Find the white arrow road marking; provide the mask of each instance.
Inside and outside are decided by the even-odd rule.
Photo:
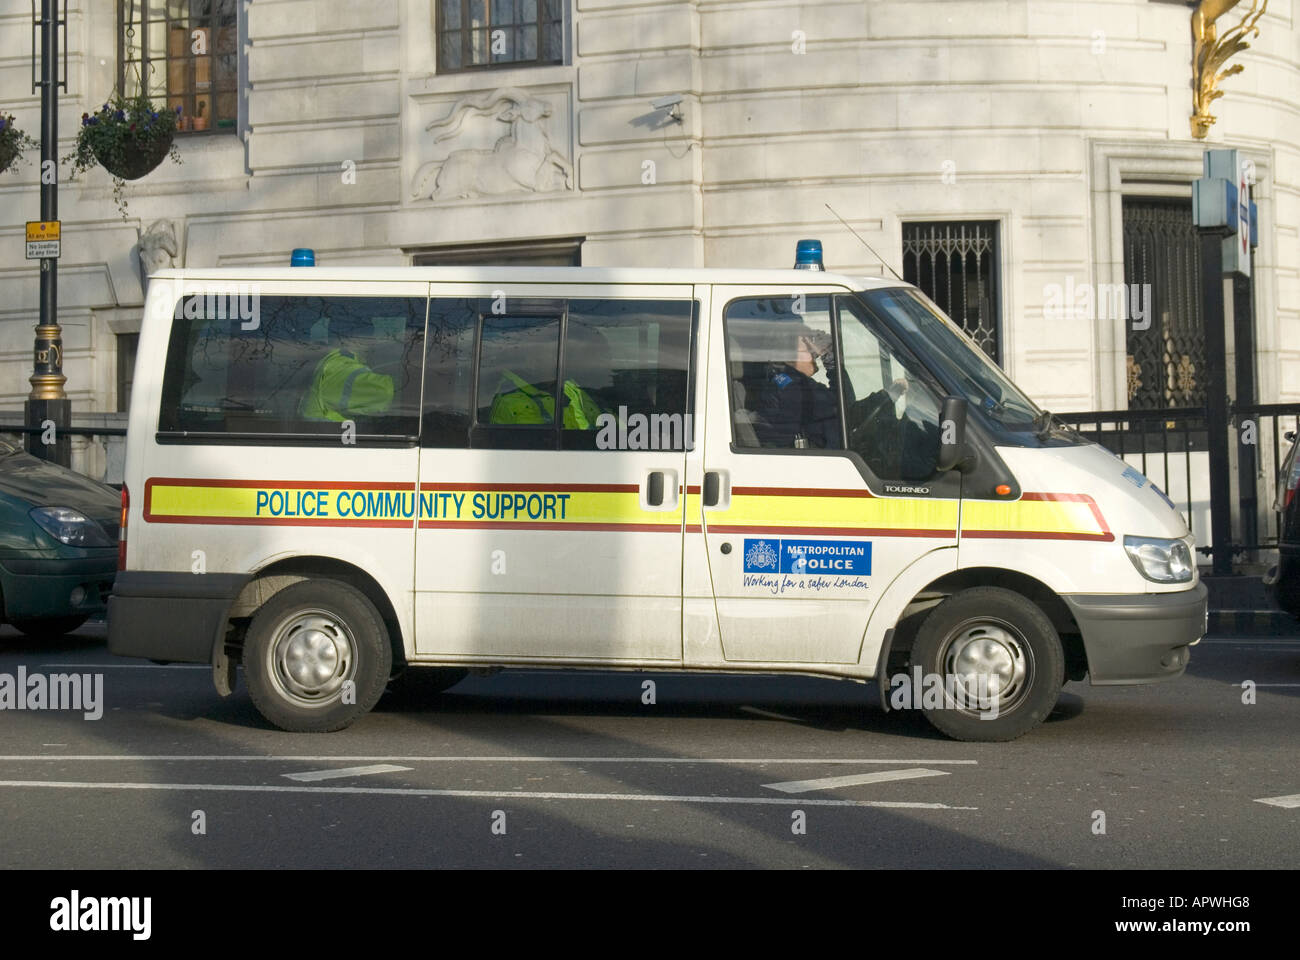
[[[849,786],[949,775],[947,771],[939,771],[920,768],[877,772],[825,778],[764,784],[765,788],[776,790],[786,793],[800,793]]]
[[[1285,808],[1300,808],[1300,794],[1284,796],[1269,798],[1261,798],[1254,801]]]
[[[975,810],[979,808],[962,806],[953,807],[942,803],[805,798],[798,801],[768,797],[744,797],[649,794],[619,794],[468,790],[405,788],[253,785],[120,782],[31,781],[0,780],[0,787],[33,787],[38,788],[144,790],[190,792],[297,793],[363,795],[383,795],[399,797],[434,797],[485,798],[501,800],[558,800],[633,801],[664,803],[763,805],[787,806],[796,802],[801,806],[954,810]]]
[[[284,777],[296,781],[305,782],[397,772],[409,771],[414,768],[389,764],[376,764],[373,765],[284,774]]]

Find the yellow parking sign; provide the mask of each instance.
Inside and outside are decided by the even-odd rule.
[[[26,226],[26,259],[60,258],[61,250],[61,221],[27,221]]]

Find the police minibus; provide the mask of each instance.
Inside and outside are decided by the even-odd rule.
[[[1044,720],[1068,680],[1130,685],[1178,677],[1205,629],[1207,605],[1184,518],[1142,474],[1044,413],[920,291],[906,283],[813,270],[293,267],[162,271],[148,285],[130,409],[118,574],[109,606],[109,649],[117,655],[211,665],[218,692],[230,695],[239,663],[254,704],[271,724],[290,731],[337,731],[363,716],[407,669],[435,670],[435,690],[477,670],[524,667],[798,674],[877,682],[886,708],[917,707],[944,733],[963,740],[1012,740]],[[800,266],[820,267],[817,244],[800,242]]]

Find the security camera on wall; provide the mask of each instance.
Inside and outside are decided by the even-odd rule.
[[[673,121],[680,123],[682,120],[680,105],[684,99],[683,95],[678,94],[674,94],[658,98],[651,101],[651,105],[657,110],[665,110]]]

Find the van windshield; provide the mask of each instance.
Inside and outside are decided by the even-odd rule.
[[[889,288],[857,294],[875,314],[883,316],[925,359],[951,388],[960,392],[973,407],[1006,430],[1016,432],[1037,432],[1036,422],[1042,424],[1043,411],[1023,393],[979,347],[920,292],[910,288]]]

